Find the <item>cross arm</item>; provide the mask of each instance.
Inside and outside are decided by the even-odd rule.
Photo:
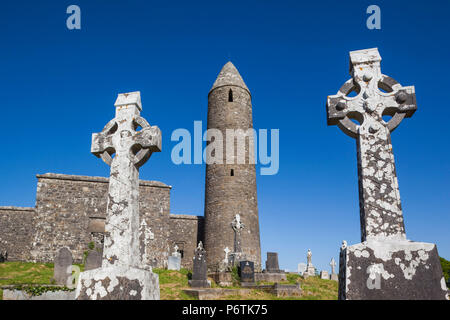
[[[107,124],[100,133],[93,133],[92,136],[91,152],[97,157],[101,158],[103,161],[109,165],[111,165],[112,160],[111,156],[115,153],[115,149],[113,145],[112,137],[113,133],[117,130],[118,126],[114,119],[107,123]]]
[[[161,152],[162,139],[161,130],[156,126],[150,126],[146,120],[141,117],[136,117],[135,122],[136,126],[141,126],[143,129],[135,133],[134,140],[134,144],[131,150],[134,155],[134,164],[138,167],[142,166],[150,157],[153,152]]]

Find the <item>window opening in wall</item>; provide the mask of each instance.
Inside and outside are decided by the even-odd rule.
[[[231,89],[230,88],[228,95],[228,102],[233,102],[233,93]]]

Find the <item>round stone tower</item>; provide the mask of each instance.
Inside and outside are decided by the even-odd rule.
[[[222,69],[211,89],[208,96],[208,120],[207,129],[218,129],[223,137],[223,163],[211,163],[207,160],[206,171],[205,198],[205,246],[207,254],[208,270],[213,271],[224,265],[225,257],[229,257],[229,261],[249,260],[255,262],[255,271],[261,271],[261,257],[258,210],[257,205],[256,177],[254,157],[254,148],[245,135],[253,137],[253,129],[251,95],[238,71],[232,63],[228,62]],[[244,143],[239,144],[239,139],[231,136],[235,134],[243,139]],[[239,153],[244,156],[245,161],[239,160]],[[216,134],[209,143],[216,143]],[[227,138],[230,142],[227,147]]]

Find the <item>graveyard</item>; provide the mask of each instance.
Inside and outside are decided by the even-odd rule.
[[[279,297],[264,290],[242,288],[239,283],[238,278],[231,286],[221,287],[213,282],[212,287],[219,290],[224,289],[233,290],[228,294],[224,294],[215,298],[218,300],[336,300],[338,295],[337,282],[329,280],[324,280],[319,277],[310,277],[306,278],[293,274],[288,276],[288,280],[280,282],[286,284],[294,284],[298,282],[303,289],[302,295],[298,296],[290,296]],[[20,262],[8,262],[0,265],[0,300],[3,300],[3,290],[20,289],[30,296],[37,296],[49,291],[61,291],[63,287],[55,285],[53,278],[53,264],[28,263]],[[191,271],[183,268],[179,270],[154,269],[154,272],[159,275],[161,295],[161,300],[198,300],[198,298],[188,294],[183,291],[190,288],[188,282],[191,275]],[[271,285],[274,282],[260,282],[259,284]],[[84,271],[84,265],[79,265],[80,269]],[[66,292],[74,292],[65,287]]]
[[[173,39],[170,28],[153,25],[144,4],[131,1],[129,7],[115,2],[112,33],[94,19],[87,19],[93,28],[82,29],[81,10],[77,4],[67,8],[66,29],[55,33],[55,43],[44,45],[44,40],[9,57],[15,78],[26,81],[25,70],[35,77],[26,91],[11,75],[4,95],[6,119],[0,127],[3,137],[0,194],[0,300],[65,300],[80,304],[85,300],[180,300],[450,300],[448,161],[447,114],[440,101],[447,99],[436,83],[447,89],[449,77],[429,73],[437,66],[420,69],[425,61],[433,66],[436,56],[432,50],[406,53],[394,31],[373,36],[381,27],[379,6],[368,6],[367,30],[357,32],[351,25],[356,5],[340,13],[349,24],[344,33],[333,25],[316,19],[307,22],[326,26],[312,38],[297,42],[296,31],[285,38],[274,28],[272,43],[266,41],[272,34],[254,29],[254,23],[229,35],[220,34],[240,23],[229,23],[229,9],[217,10],[228,27],[215,29],[211,15],[190,20],[182,9],[172,22],[184,21]],[[209,28],[199,27],[197,35],[212,31],[207,41],[179,35],[204,20]],[[67,48],[80,51],[74,66],[63,63]],[[23,65],[20,54],[34,52],[40,50],[31,67]],[[289,21],[290,10],[283,9],[278,22],[292,33]],[[342,34],[358,34],[360,39],[342,41]],[[244,48],[261,38],[261,49]],[[90,3],[93,16],[100,14],[99,5]],[[210,58],[201,45],[219,52]],[[290,24],[303,24],[303,19],[291,16]],[[131,10],[124,23],[119,25],[124,11]],[[248,16],[233,11],[239,17],[244,25]],[[251,19],[261,19],[250,7]],[[170,47],[174,38],[184,43]],[[240,46],[231,45],[239,34]],[[308,31],[301,35],[307,39],[314,35]],[[194,314],[191,303],[185,314]],[[334,14],[323,21],[335,21]]]

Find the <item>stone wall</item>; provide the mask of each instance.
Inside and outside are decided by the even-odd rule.
[[[204,242],[204,219],[202,216],[184,215],[180,215],[170,214],[170,252],[172,252],[175,244],[179,247],[179,251],[182,251],[182,262],[181,260],[182,267],[190,269],[193,267],[193,260],[195,248],[197,247],[199,241]]]
[[[66,175],[49,173],[42,175],[37,175],[38,181],[36,200],[36,213],[33,222],[35,226],[35,235],[30,257],[32,261],[52,262],[55,254],[59,248],[66,246],[72,251],[75,263],[82,262],[83,253],[87,248],[89,242],[95,241],[104,230],[104,223],[106,215],[106,210],[108,186],[108,179],[103,177],[94,177]],[[168,251],[167,240],[169,234],[168,219],[170,208],[170,187],[161,182],[153,181],[140,181],[140,204],[141,216],[145,217],[147,225],[154,234],[154,239],[150,241],[150,255],[148,260],[153,262],[155,266],[162,267]]]
[[[28,259],[28,257],[32,241],[34,231],[33,224],[33,217],[35,214],[35,209],[26,207],[0,207],[0,251],[7,251],[9,261],[23,261]]]
[[[53,262],[57,251],[63,247],[68,247],[72,252],[75,263],[81,263],[83,259],[83,254],[88,248],[89,242],[94,242],[101,247],[105,228],[108,185],[108,179],[103,177],[80,176],[48,173],[37,176],[36,208],[0,207],[0,250],[7,250],[9,255],[8,260],[13,260],[43,262]],[[170,214],[170,193],[171,187],[161,182],[140,180],[140,209],[142,233],[140,241],[143,247],[145,263],[154,267],[161,268],[167,267],[168,256],[173,250],[175,243],[183,252],[182,267],[192,268],[192,260],[195,249],[199,241],[204,241],[204,219],[200,216]]]

